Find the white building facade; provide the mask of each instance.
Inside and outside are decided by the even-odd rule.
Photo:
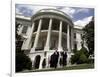
[[[19,15],[16,15],[16,22],[19,23],[18,34],[22,36],[24,38],[23,40],[23,44],[21,48],[23,51],[24,49],[25,54],[30,57],[30,58],[32,62],[32,66],[38,65],[37,69],[42,69],[43,67],[43,62],[45,59],[46,63],[45,68],[50,68],[50,61],[49,63],[52,54],[57,50],[59,53],[58,65],[57,65],[59,68],[59,61],[61,57],[60,53],[62,52],[66,52],[67,53],[67,57],[66,59],[67,65],[69,65],[71,64],[70,59],[73,54],[72,50],[75,48],[78,50],[82,49],[81,48],[82,39],[81,37],[83,32],[82,31],[80,28],[76,28],[71,19],[68,15],[58,10],[54,9],[43,9],[39,11],[36,14],[31,17],[27,17]],[[37,61],[38,59],[38,63]]]

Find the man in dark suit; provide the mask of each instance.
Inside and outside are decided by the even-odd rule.
[[[57,50],[51,55],[50,66],[51,67],[52,67],[56,68],[57,66],[59,56],[59,52]]]
[[[50,63],[50,67],[54,67],[54,52],[51,56]]]
[[[63,59],[63,66],[65,66],[67,62],[67,53],[65,51],[62,53]]]
[[[59,56],[59,52],[56,50],[54,53],[55,57],[54,58],[55,63],[54,61],[54,66],[56,69],[57,65]]]

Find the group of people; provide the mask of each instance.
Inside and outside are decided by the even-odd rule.
[[[50,63],[50,67],[57,68],[58,62],[60,66],[65,66],[67,62],[66,58],[67,60],[67,53],[65,52],[60,52],[60,53],[56,50],[51,56]]]

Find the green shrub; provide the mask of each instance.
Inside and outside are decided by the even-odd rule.
[[[80,64],[87,63],[87,59],[88,60],[85,54],[83,53],[84,54],[80,54],[79,59],[77,62],[77,64]]]
[[[77,62],[79,58],[79,53],[78,52],[76,53],[73,55],[72,54],[71,60],[72,65],[73,64]]]
[[[77,49],[74,49],[72,50],[74,54],[75,53],[77,52]]]
[[[80,52],[83,52],[87,58],[89,57],[89,53],[85,47],[82,47],[80,50]]]
[[[88,59],[87,63],[90,64],[94,63],[94,59]]]
[[[88,57],[89,55],[87,50],[85,49],[87,48],[82,47],[84,48],[82,48],[78,51],[75,50],[74,56],[73,54],[71,58],[71,63],[74,64],[76,63],[77,64],[87,63],[88,61]]]
[[[17,72],[21,71],[25,69],[29,69],[29,71],[32,67],[32,63],[29,57],[25,55],[26,54],[19,52],[21,53],[16,53],[16,72]]]

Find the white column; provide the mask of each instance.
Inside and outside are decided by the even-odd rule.
[[[69,30],[69,25],[67,25],[67,47],[69,53],[70,51],[70,41]]]
[[[32,39],[32,35],[34,28],[35,25],[33,21],[33,23],[31,29],[27,30],[30,31],[28,33],[28,37],[26,41],[25,42],[24,48],[27,49],[31,48],[30,47],[31,39]],[[30,27],[29,26],[29,28],[30,28]]]
[[[42,69],[42,63],[44,59],[44,58],[45,57],[41,56],[39,67],[39,69]]]
[[[74,48],[74,39],[73,28],[71,30],[71,45],[73,51]]]
[[[67,26],[67,65],[70,65],[71,51],[70,46],[70,41],[69,28],[70,28],[68,24]]]
[[[51,31],[52,27],[52,19],[50,18],[49,24],[47,37],[45,46],[44,51],[46,51],[46,65],[47,69],[49,65],[48,62],[48,53],[47,52],[49,51],[50,45]]]
[[[38,42],[41,29],[42,22],[42,18],[41,20],[40,18],[38,28],[36,34],[34,44],[32,50],[31,48],[31,53],[35,51],[35,49],[37,46]]]
[[[36,56],[34,54],[30,54],[28,55],[31,60],[32,64],[32,67],[34,67],[35,59]]]
[[[58,51],[63,51],[62,46],[62,21],[60,21],[59,31],[59,35],[58,44]]]
[[[58,44],[58,49],[59,55],[58,62],[57,66],[58,64],[58,67],[60,67],[60,63],[61,53],[59,52],[62,52],[63,51],[62,46],[62,23],[64,22],[60,21],[59,31],[59,35]]]
[[[50,39],[51,35],[52,23],[52,19],[50,19],[49,24],[47,37],[45,46],[44,51],[49,51],[49,46],[50,48],[49,44],[50,46]]]

